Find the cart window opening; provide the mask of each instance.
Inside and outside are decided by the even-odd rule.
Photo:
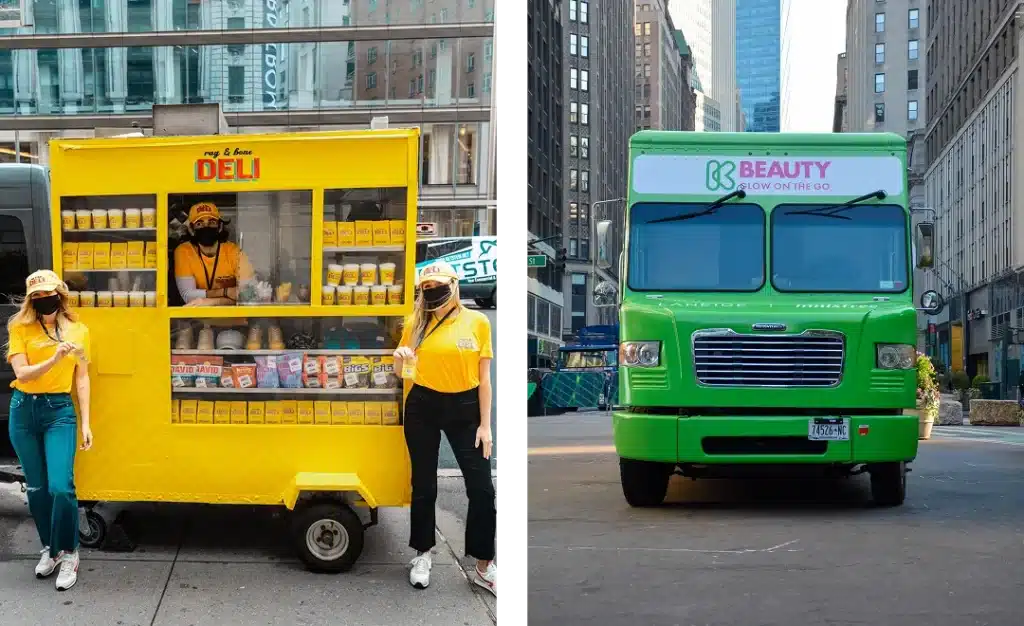
[[[727,204],[708,214],[700,214],[707,209],[707,203],[639,203],[630,208],[630,229],[628,283],[630,289],[640,291],[758,291],[764,283],[765,212],[760,206],[753,204]],[[655,223],[651,220],[692,214],[693,219]]]
[[[308,305],[310,301],[312,210],[312,192],[307,190],[189,194],[172,194],[168,196],[169,213],[169,248],[172,252],[174,282],[184,302],[205,305],[257,304]]]
[[[28,251],[24,229],[21,220],[17,217],[6,215],[0,215],[0,305],[13,304],[13,298],[23,294],[25,289],[25,281],[29,273]]]
[[[791,214],[793,210],[807,210],[817,205],[799,204],[784,204],[775,208],[772,215],[772,282],[779,291],[887,293],[904,292],[909,284],[908,270],[906,216],[904,210],[896,205],[857,205],[841,212],[843,219],[813,214]]]
[[[407,193],[406,188],[372,188],[368,189],[334,189],[324,190],[323,283],[324,303],[364,305],[400,304],[402,287],[405,283],[406,222],[408,218]]]

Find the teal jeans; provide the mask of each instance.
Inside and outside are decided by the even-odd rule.
[[[78,523],[78,503],[75,491],[73,473],[77,442],[77,418],[71,394],[26,394],[15,389],[10,406],[9,435],[26,477],[28,505],[43,546],[49,546],[51,556],[76,550],[79,544]]]

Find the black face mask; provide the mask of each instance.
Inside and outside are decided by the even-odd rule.
[[[195,230],[195,240],[202,246],[212,246],[218,242],[220,234],[220,229],[217,227],[203,227]]]
[[[40,315],[50,315],[58,311],[60,307],[60,299],[59,294],[31,300],[32,308]]]
[[[452,287],[449,285],[442,285],[434,287],[426,288],[422,289],[425,307],[429,310],[437,309],[447,303],[452,294]]]

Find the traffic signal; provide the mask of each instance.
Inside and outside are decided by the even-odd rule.
[[[562,248],[557,251],[555,262],[555,270],[559,272],[563,271],[566,265],[567,259],[567,252],[566,248]]]

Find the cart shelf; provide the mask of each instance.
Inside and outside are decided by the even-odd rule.
[[[386,246],[342,246],[324,247],[322,251],[326,254],[337,253],[400,253],[405,251],[404,246],[398,245],[390,245]]]
[[[149,273],[154,273],[158,270],[154,268],[125,268],[123,269],[70,269],[65,271],[71,272],[88,273],[113,273],[126,272]]]
[[[280,355],[301,352],[308,355],[332,355],[343,356],[347,355],[366,356],[391,356],[395,350],[379,349],[339,349],[335,350],[329,349],[307,350],[294,349],[276,350],[263,349],[255,350],[232,350],[228,349],[210,350],[186,349],[188,350],[172,350],[172,355],[196,355],[200,356],[209,355],[241,356],[252,355]]]
[[[154,227],[142,227],[138,228],[108,228],[70,229],[66,229],[62,231],[66,234],[72,234],[79,233],[83,234],[96,233],[110,234],[131,233],[148,233],[155,234],[158,230]]]
[[[295,395],[322,395],[341,396],[345,395],[360,396],[397,396],[401,393],[401,389],[338,389],[292,388],[249,388],[245,389],[229,388],[210,388],[178,387],[171,390],[176,394],[226,394],[237,395],[260,394]]]

